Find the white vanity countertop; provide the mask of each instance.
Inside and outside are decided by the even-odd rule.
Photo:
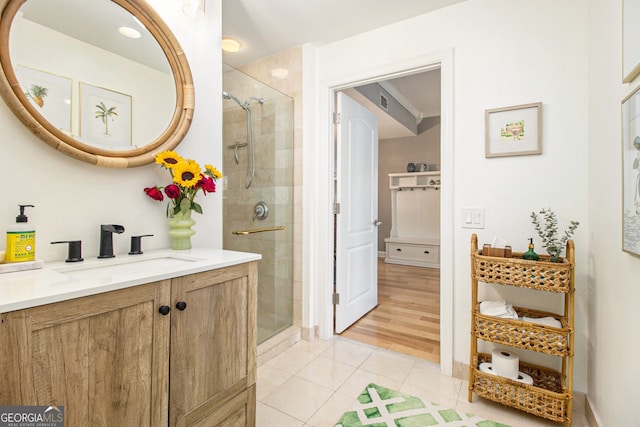
[[[22,271],[0,274],[0,313],[7,312],[129,287],[142,284],[212,270],[262,259],[261,254],[256,254],[216,249],[194,248],[195,249],[175,251],[168,249],[164,250],[146,251],[140,255],[117,254],[115,258],[102,259],[88,258],[79,263],[47,262],[42,269]]]

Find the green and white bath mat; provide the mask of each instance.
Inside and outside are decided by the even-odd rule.
[[[453,409],[445,409],[433,403],[426,403],[416,397],[388,389],[375,384],[369,384],[359,396],[357,406],[344,414],[334,427],[416,427],[433,426],[462,427],[510,427],[507,425],[484,419],[467,413],[460,413]]]

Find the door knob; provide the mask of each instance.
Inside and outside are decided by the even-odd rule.
[[[373,221],[373,225],[375,226],[379,226],[383,223],[382,222],[376,219],[376,220]]]

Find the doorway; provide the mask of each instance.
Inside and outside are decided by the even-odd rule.
[[[453,198],[454,190],[453,169],[453,49],[444,49],[432,53],[378,65],[356,73],[357,77],[351,72],[318,81],[316,93],[320,95],[313,103],[318,108],[317,140],[326,142],[313,145],[311,150],[305,151],[306,176],[305,182],[313,183],[314,195],[305,200],[305,224],[308,224],[307,235],[315,243],[305,253],[309,261],[308,278],[313,292],[308,299],[310,303],[305,313],[303,326],[317,324],[317,337],[329,340],[333,334],[333,308],[332,299],[333,257],[333,172],[333,124],[328,119],[334,114],[333,94],[340,90],[383,79],[437,68],[441,68],[441,157],[442,181],[446,186],[441,193],[440,294],[440,313],[441,317],[440,334],[440,365],[442,373],[451,376],[453,372]],[[325,180],[313,180],[319,171],[327,171]]]
[[[365,343],[411,355],[436,363],[440,362],[440,308],[438,256],[440,236],[440,188],[431,186],[397,188],[389,181],[434,178],[440,183],[440,133],[441,86],[440,67],[341,90],[338,94],[337,109],[340,118],[337,122],[336,171],[337,176],[336,201],[340,202],[341,212],[336,215],[336,224],[353,221],[343,218],[352,210],[352,205],[361,206],[363,186],[375,176],[378,182],[374,187],[371,199],[379,201],[372,212],[365,213],[360,224],[376,234],[378,257],[373,263],[349,267],[361,272],[357,275],[344,275],[344,264],[353,262],[343,242],[349,238],[343,227],[336,227],[336,278],[335,333]],[[344,130],[356,127],[351,123],[365,122],[367,113],[376,115],[379,137],[375,142],[378,158],[373,163],[374,172],[359,169],[352,164],[347,166],[347,173],[338,160],[345,149]],[[373,288],[377,296],[374,305],[366,306],[364,311],[352,308],[353,301],[366,300],[366,293],[359,292],[366,287],[353,281],[377,280]],[[353,200],[340,199],[342,184],[349,181],[358,182],[360,189]],[[345,96],[365,110],[359,114],[352,112],[350,118],[344,117],[340,105]],[[366,138],[360,146],[369,154]],[[378,229],[369,224],[372,217]],[[388,245],[393,253],[385,253]],[[429,246],[415,245],[421,241]],[[368,272],[361,268],[374,270]]]

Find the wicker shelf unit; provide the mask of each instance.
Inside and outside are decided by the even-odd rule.
[[[572,389],[574,334],[574,266],[575,252],[573,240],[568,240],[566,248],[566,256],[560,263],[550,262],[548,256],[540,255],[540,261],[522,260],[522,253],[513,253],[511,258],[486,256],[478,248],[477,236],[473,234],[471,238],[471,276],[472,304],[470,372],[468,401],[472,401],[474,392],[480,396],[552,421],[565,423],[570,427],[572,422]],[[513,307],[521,317],[536,318],[551,316],[560,320],[561,327],[553,327],[526,321],[489,316],[481,313],[478,298],[478,287],[480,283],[528,288],[557,294],[564,299],[564,313],[551,313],[520,307]],[[491,354],[478,353],[478,340],[537,352],[560,357],[562,368],[560,372],[546,367],[520,362],[520,371],[533,377],[533,385],[529,385],[490,373],[480,371],[479,364],[491,361]]]

